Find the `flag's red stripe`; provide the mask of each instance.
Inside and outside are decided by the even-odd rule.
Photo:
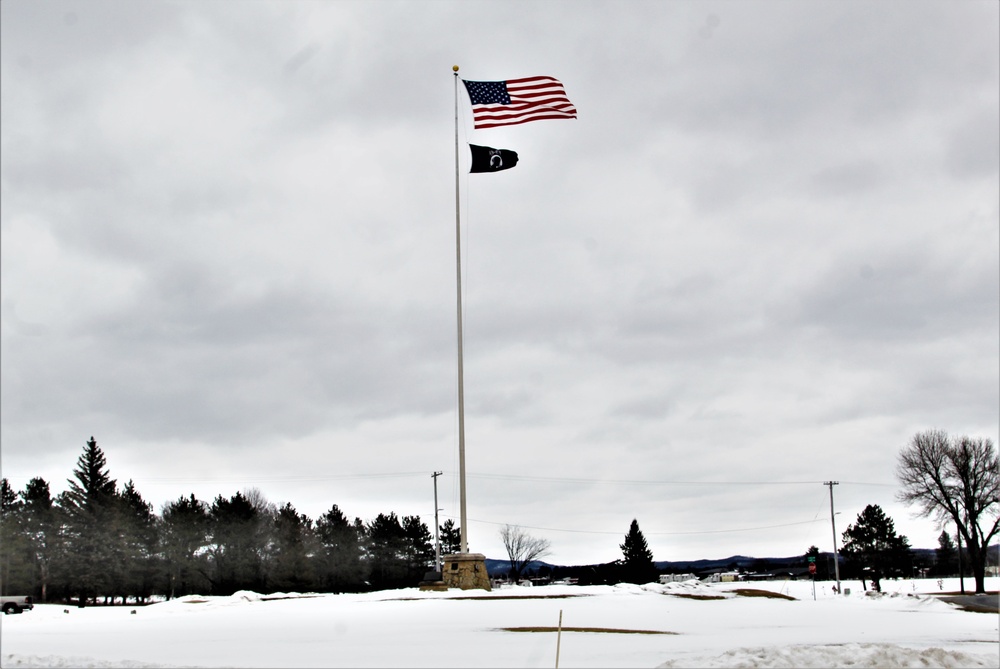
[[[474,118],[475,127],[480,127],[487,124],[503,125],[522,122],[529,120],[548,118],[557,119],[576,118],[576,114],[572,113],[560,112],[556,110],[539,110],[532,113],[479,117]]]
[[[508,93],[511,98],[544,95],[550,95],[563,97],[567,97],[565,90],[561,88],[539,88],[517,89],[512,89],[508,88]]]
[[[523,105],[515,107],[507,106],[495,106],[474,110],[474,118],[500,118],[508,116],[514,116],[545,111],[550,111],[576,115],[576,108],[570,104],[562,104],[560,105]]]
[[[498,109],[482,110],[478,113],[474,113],[474,117],[491,118],[500,118],[508,116],[515,116],[548,111],[569,114],[576,114],[575,107],[562,105],[563,106],[534,106],[515,109]]]
[[[474,129],[483,129],[495,127],[520,124],[536,120],[557,119],[576,118],[575,116],[559,115],[540,115],[499,122],[485,121],[481,122],[477,120],[474,124]]]
[[[544,82],[550,84],[561,86],[563,85],[556,79],[548,76],[537,76],[535,77],[531,77],[512,79],[507,80],[506,82],[508,89],[512,86],[517,86],[527,84],[529,83],[534,84],[538,82]]]
[[[475,122],[475,127],[488,127],[494,125],[503,125],[520,123],[531,120],[552,119],[574,119],[577,117],[570,115],[544,113],[536,115],[514,117],[510,117],[505,119],[477,119]]]
[[[536,108],[575,108],[568,100],[562,100],[542,100],[520,101],[505,105],[501,104],[491,104],[475,105],[473,108],[474,113],[497,111],[513,111]]]
[[[509,93],[518,93],[526,91],[555,91],[565,93],[565,90],[563,86],[558,84],[551,84],[547,85],[515,86],[508,85],[506,88]]]
[[[561,112],[557,110],[539,110],[531,113],[502,115],[475,117],[474,121],[477,125],[483,123],[503,123],[526,118],[576,118],[576,113]]]
[[[521,103],[535,104],[548,102],[546,101],[569,103],[569,99],[564,95],[556,95],[544,93],[538,93],[529,95],[510,96],[511,101],[510,105]]]

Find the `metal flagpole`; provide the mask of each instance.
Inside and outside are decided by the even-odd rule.
[[[461,265],[460,208],[459,146],[458,123],[458,67],[453,65],[455,101],[455,184],[456,206],[456,275],[457,299],[458,398],[459,460],[460,495],[460,552],[468,554],[466,504],[466,481],[464,415],[463,331],[462,314]]]

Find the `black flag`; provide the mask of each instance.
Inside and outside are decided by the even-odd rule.
[[[518,156],[516,152],[504,149],[496,149],[489,147],[469,144],[472,156],[471,173],[494,172],[512,168],[518,163]]]

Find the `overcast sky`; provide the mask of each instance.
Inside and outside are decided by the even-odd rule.
[[[419,515],[433,528],[433,472],[438,470],[441,519],[459,516],[455,256],[455,76],[486,81],[547,74],[562,81],[579,117],[476,131],[465,91],[459,89],[469,541],[471,550],[504,558],[498,527],[513,523],[552,541],[551,563],[580,564],[615,560],[631,520],[636,517],[657,560],[803,554],[812,545],[832,551],[828,480],[834,480],[838,536],[868,503],[880,504],[917,547],[934,548],[940,528],[896,502],[896,455],[917,431],[934,428],[997,440],[1000,399],[1000,111],[1000,18],[996,1],[744,2],[219,1],[73,2],[3,0],[2,29],[2,472],[16,489],[40,475],[60,493],[92,434],[120,484],[130,479],[153,506],[193,493],[206,501],[250,487],[315,519],[335,503],[350,517]],[[468,175],[468,142],[515,150],[521,161],[505,173]]]

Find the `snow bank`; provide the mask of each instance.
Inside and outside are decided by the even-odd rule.
[[[759,668],[790,669],[810,667],[887,669],[917,667],[932,667],[948,669],[967,669],[997,666],[997,662],[992,662],[987,658],[956,651],[949,651],[939,648],[917,649],[906,648],[892,644],[839,644],[835,645],[743,648],[726,652],[716,656],[668,661],[658,666],[662,668],[682,667],[687,668]]]
[[[165,669],[168,665],[129,661],[112,662],[103,659],[79,657],[64,657],[53,655],[41,655],[23,656],[3,655],[0,659],[0,664],[4,669],[13,668],[34,668],[81,669],[100,668],[131,669],[138,668],[145,669]]]
[[[420,592],[417,588],[357,594],[276,593],[268,595],[245,591],[226,597],[185,597],[144,607],[71,607],[43,604],[22,615],[0,617],[3,667],[441,667],[552,667],[555,661],[556,627],[561,615],[560,667],[1000,667],[1000,615],[964,611],[932,595],[953,591],[951,584],[894,582],[884,595],[869,596],[853,581],[851,596],[835,595],[829,583],[813,587],[811,582],[705,583],[690,581],[681,583],[608,586],[553,585],[485,591]],[[747,596],[741,589],[765,590],[784,597]],[[1000,579],[992,579],[987,588],[997,589]]]

